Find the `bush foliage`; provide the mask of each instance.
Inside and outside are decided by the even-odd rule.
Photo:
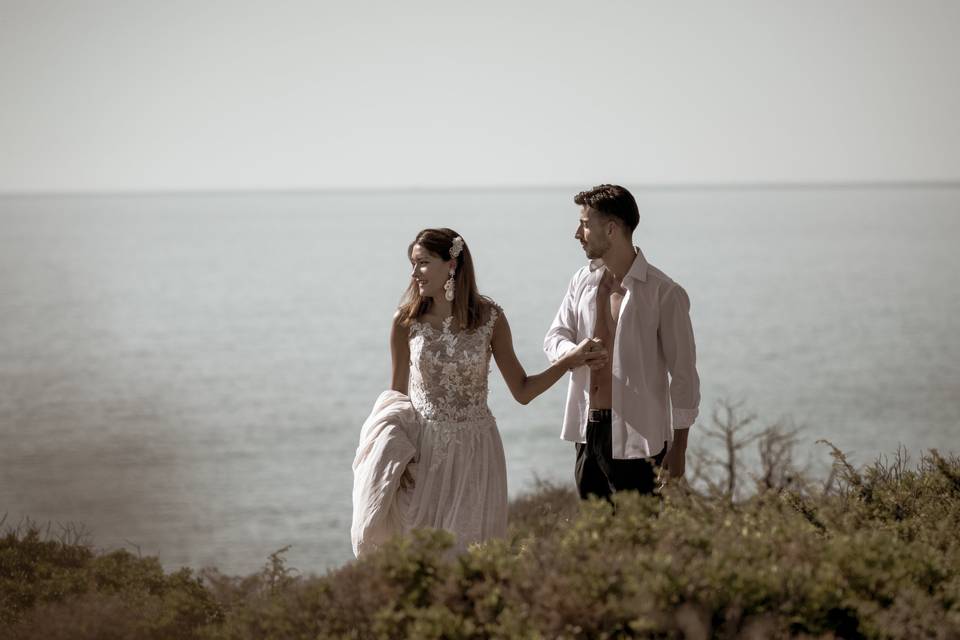
[[[698,638],[719,637],[960,638],[960,459],[931,451],[911,468],[903,451],[857,470],[834,448],[834,470],[825,483],[814,483],[792,467],[791,434],[773,427],[756,436],[762,465],[749,492],[729,479],[744,476],[734,462],[712,465],[701,460],[689,483],[671,482],[656,496],[622,495],[613,502],[579,502],[571,489],[545,485],[511,503],[511,536],[453,555],[451,537],[445,532],[424,530],[396,540],[375,553],[321,576],[300,576],[284,565],[283,549],[272,555],[261,573],[239,579],[212,570],[164,572],[156,558],[142,558],[125,551],[96,555],[80,535],[49,536],[32,524],[8,531],[0,541],[0,638],[192,638],[203,639],[358,638]],[[721,435],[744,421],[731,412],[717,417],[712,430]]]

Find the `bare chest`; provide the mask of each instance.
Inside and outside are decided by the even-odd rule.
[[[596,303],[597,322],[596,327],[596,337],[603,337],[612,338],[615,334],[622,304],[626,290],[611,278],[604,278],[597,290]]]

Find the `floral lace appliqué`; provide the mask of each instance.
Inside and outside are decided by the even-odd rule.
[[[413,321],[410,331],[410,377],[409,394],[413,405],[423,418],[436,422],[466,422],[491,417],[487,403],[492,331],[499,314],[497,307],[491,307],[490,319],[476,330],[463,330],[455,332],[451,330],[452,316],[446,319],[439,330],[426,323]]]

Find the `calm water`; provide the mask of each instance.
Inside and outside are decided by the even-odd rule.
[[[349,558],[351,464],[360,425],[389,378],[388,329],[393,309],[408,280],[405,246],[425,226],[452,226],[466,238],[475,256],[481,289],[505,306],[521,361],[533,372],[547,365],[540,346],[570,276],[584,261],[573,236],[578,212],[567,191],[453,192],[449,191],[339,195],[180,196],[0,198],[0,512],[10,525],[25,516],[44,522],[83,522],[103,549],[137,545],[169,567],[215,565],[231,574],[254,571],[279,547],[291,544],[290,563],[308,573],[335,566]],[[638,193],[643,217],[636,238],[650,261],[682,283],[690,293],[702,381],[704,418],[719,398],[740,399],[766,423],[782,420],[805,426],[803,449],[817,464],[828,458],[815,439],[827,437],[862,463],[903,444],[916,453],[930,447],[957,451],[960,399],[960,253],[960,187],[931,189],[657,190]],[[505,442],[512,494],[530,487],[534,478],[571,482],[573,447],[558,440],[565,380],[525,408],[514,403],[495,369],[489,398]]]

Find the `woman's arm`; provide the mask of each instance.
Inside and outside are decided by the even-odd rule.
[[[491,345],[495,360],[513,397],[520,403],[525,405],[555,384],[567,371],[585,364],[596,366],[603,364],[607,357],[605,349],[594,346],[590,340],[585,340],[562,356],[551,366],[542,372],[529,377],[515,354],[510,326],[502,311],[494,326]]]
[[[407,395],[408,391],[410,354],[409,349],[409,328],[400,322],[399,311],[394,316],[391,329],[390,346],[392,361],[392,372],[391,389]]]

